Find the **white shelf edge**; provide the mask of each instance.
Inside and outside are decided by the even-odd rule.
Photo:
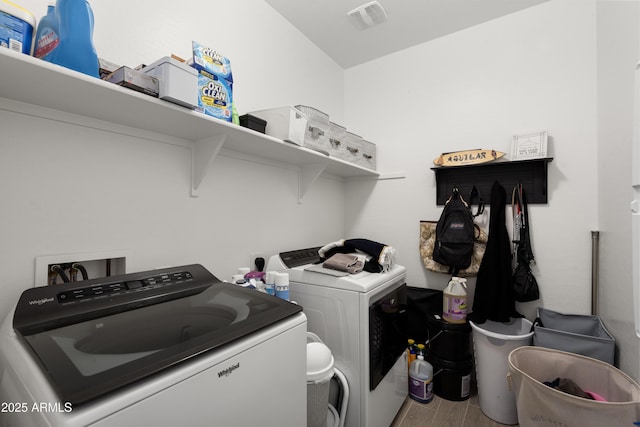
[[[149,96],[7,49],[0,49],[0,110],[10,111],[44,117],[66,123],[144,138],[151,141],[192,147],[192,172],[191,195],[197,197],[199,188],[206,174],[223,146],[229,150],[300,168],[299,183],[299,202],[303,199],[321,174],[334,175],[346,180],[357,179],[379,179],[380,174],[375,171],[302,147],[287,143],[281,140],[201,114]]]

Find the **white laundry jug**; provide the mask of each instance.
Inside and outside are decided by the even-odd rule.
[[[445,321],[452,323],[466,323],[467,307],[466,278],[452,277],[447,286],[443,292],[443,311],[442,316]]]

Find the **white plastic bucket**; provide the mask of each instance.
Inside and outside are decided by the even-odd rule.
[[[318,342],[307,343],[307,427],[326,427],[329,404],[330,381],[334,374],[334,359],[330,350],[325,344]]]
[[[507,376],[509,368],[508,357],[511,351],[519,347],[531,345],[533,334],[531,330],[532,323],[525,318],[518,318],[506,323],[487,321],[481,324],[476,324],[470,320],[473,335],[479,403],[483,413],[493,420],[503,424],[512,425],[518,423],[515,395],[508,387]]]

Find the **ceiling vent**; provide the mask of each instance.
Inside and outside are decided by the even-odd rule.
[[[369,28],[385,21],[387,17],[385,10],[378,1],[371,1],[348,12],[347,15],[350,21],[357,29],[361,30]]]

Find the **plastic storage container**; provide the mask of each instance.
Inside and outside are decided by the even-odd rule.
[[[419,354],[416,360],[413,361],[409,369],[409,397],[421,403],[429,403],[433,398],[433,368],[431,364],[424,360],[423,354]]]
[[[443,292],[443,310],[442,315],[445,321],[452,323],[466,323],[467,307],[466,278],[452,277],[447,286]]]
[[[534,325],[533,345],[575,353],[598,359],[613,365],[615,354],[615,340],[597,315],[564,314],[538,307],[538,317]]]
[[[473,361],[471,357],[464,360],[454,362],[438,358],[430,354],[427,359],[432,366],[435,373],[433,380],[433,390],[436,395],[445,399],[453,401],[462,401],[468,399],[470,395],[471,378],[473,367]]]
[[[198,74],[197,70],[171,57],[163,57],[163,58],[146,67],[142,70],[144,74],[154,77],[158,80],[159,87],[158,94],[159,98],[182,106],[191,109],[195,109],[198,105]]]
[[[515,349],[509,355],[509,381],[514,391],[518,414],[518,421],[521,427],[541,426],[636,426],[640,420],[640,385],[626,374],[607,363],[593,358],[553,349],[527,346]],[[583,391],[601,396],[607,401],[592,400],[568,394],[545,385],[544,382],[552,381],[556,378],[571,378]]]
[[[266,130],[266,126],[267,122],[264,120],[250,114],[245,114],[239,117],[239,125],[246,128],[253,130],[257,132],[265,134]]]
[[[331,157],[341,158],[341,150],[344,150],[346,134],[347,130],[346,128],[334,122],[329,122],[329,153]]]
[[[376,170],[377,151],[375,143],[362,139],[361,144],[361,151],[360,156],[357,157],[356,163],[360,166],[373,170]]]
[[[409,369],[411,364],[417,357],[415,340],[413,339],[408,339],[408,344],[406,352],[407,356],[408,366]]]
[[[36,20],[34,15],[29,11],[14,3],[6,0],[0,0],[0,46],[9,48],[9,49],[26,54],[30,54],[33,42],[33,38]]]
[[[347,130],[345,137],[345,142],[344,146],[340,151],[339,157],[343,160],[353,164],[358,164],[359,158],[361,154],[362,137],[361,136]]]
[[[334,359],[329,349],[325,344],[318,342],[307,343],[307,427],[326,427],[329,408],[329,399],[330,383],[334,373]]]
[[[472,357],[471,334],[471,328],[468,322],[456,324],[445,322],[439,314],[432,314],[427,317],[428,338],[427,345],[429,354],[441,359],[452,362],[467,360]]]
[[[509,387],[506,379],[508,371],[508,357],[510,352],[519,347],[531,345],[533,333],[531,329],[533,323],[523,318],[518,318],[506,323],[502,323],[490,321],[480,324],[469,322],[472,328],[476,368],[476,375],[478,386],[478,396],[481,409],[488,417],[500,423],[510,425],[518,423],[518,418],[515,397]]]
[[[279,272],[275,274],[275,296],[282,299],[289,301],[290,290],[289,287],[289,274],[285,272]]]
[[[51,62],[94,77],[99,78],[99,62],[92,38],[93,34],[94,16],[89,3],[85,0],[57,0],[56,12],[58,18],[60,42],[50,57]]]
[[[59,44],[58,18],[55,11],[55,0],[49,1],[46,15],[42,17],[38,25],[35,39],[34,52],[33,56],[44,60],[48,61],[52,53]]]
[[[301,146],[304,144],[304,138],[308,120],[307,116],[292,106],[287,106],[270,109],[255,111],[251,112],[250,114],[266,121],[265,133],[270,136]]]
[[[308,119],[307,126],[305,132],[303,146],[330,156],[331,149],[329,139],[329,130],[330,126],[329,115],[313,107],[302,105],[296,105],[296,109],[305,114]]]

